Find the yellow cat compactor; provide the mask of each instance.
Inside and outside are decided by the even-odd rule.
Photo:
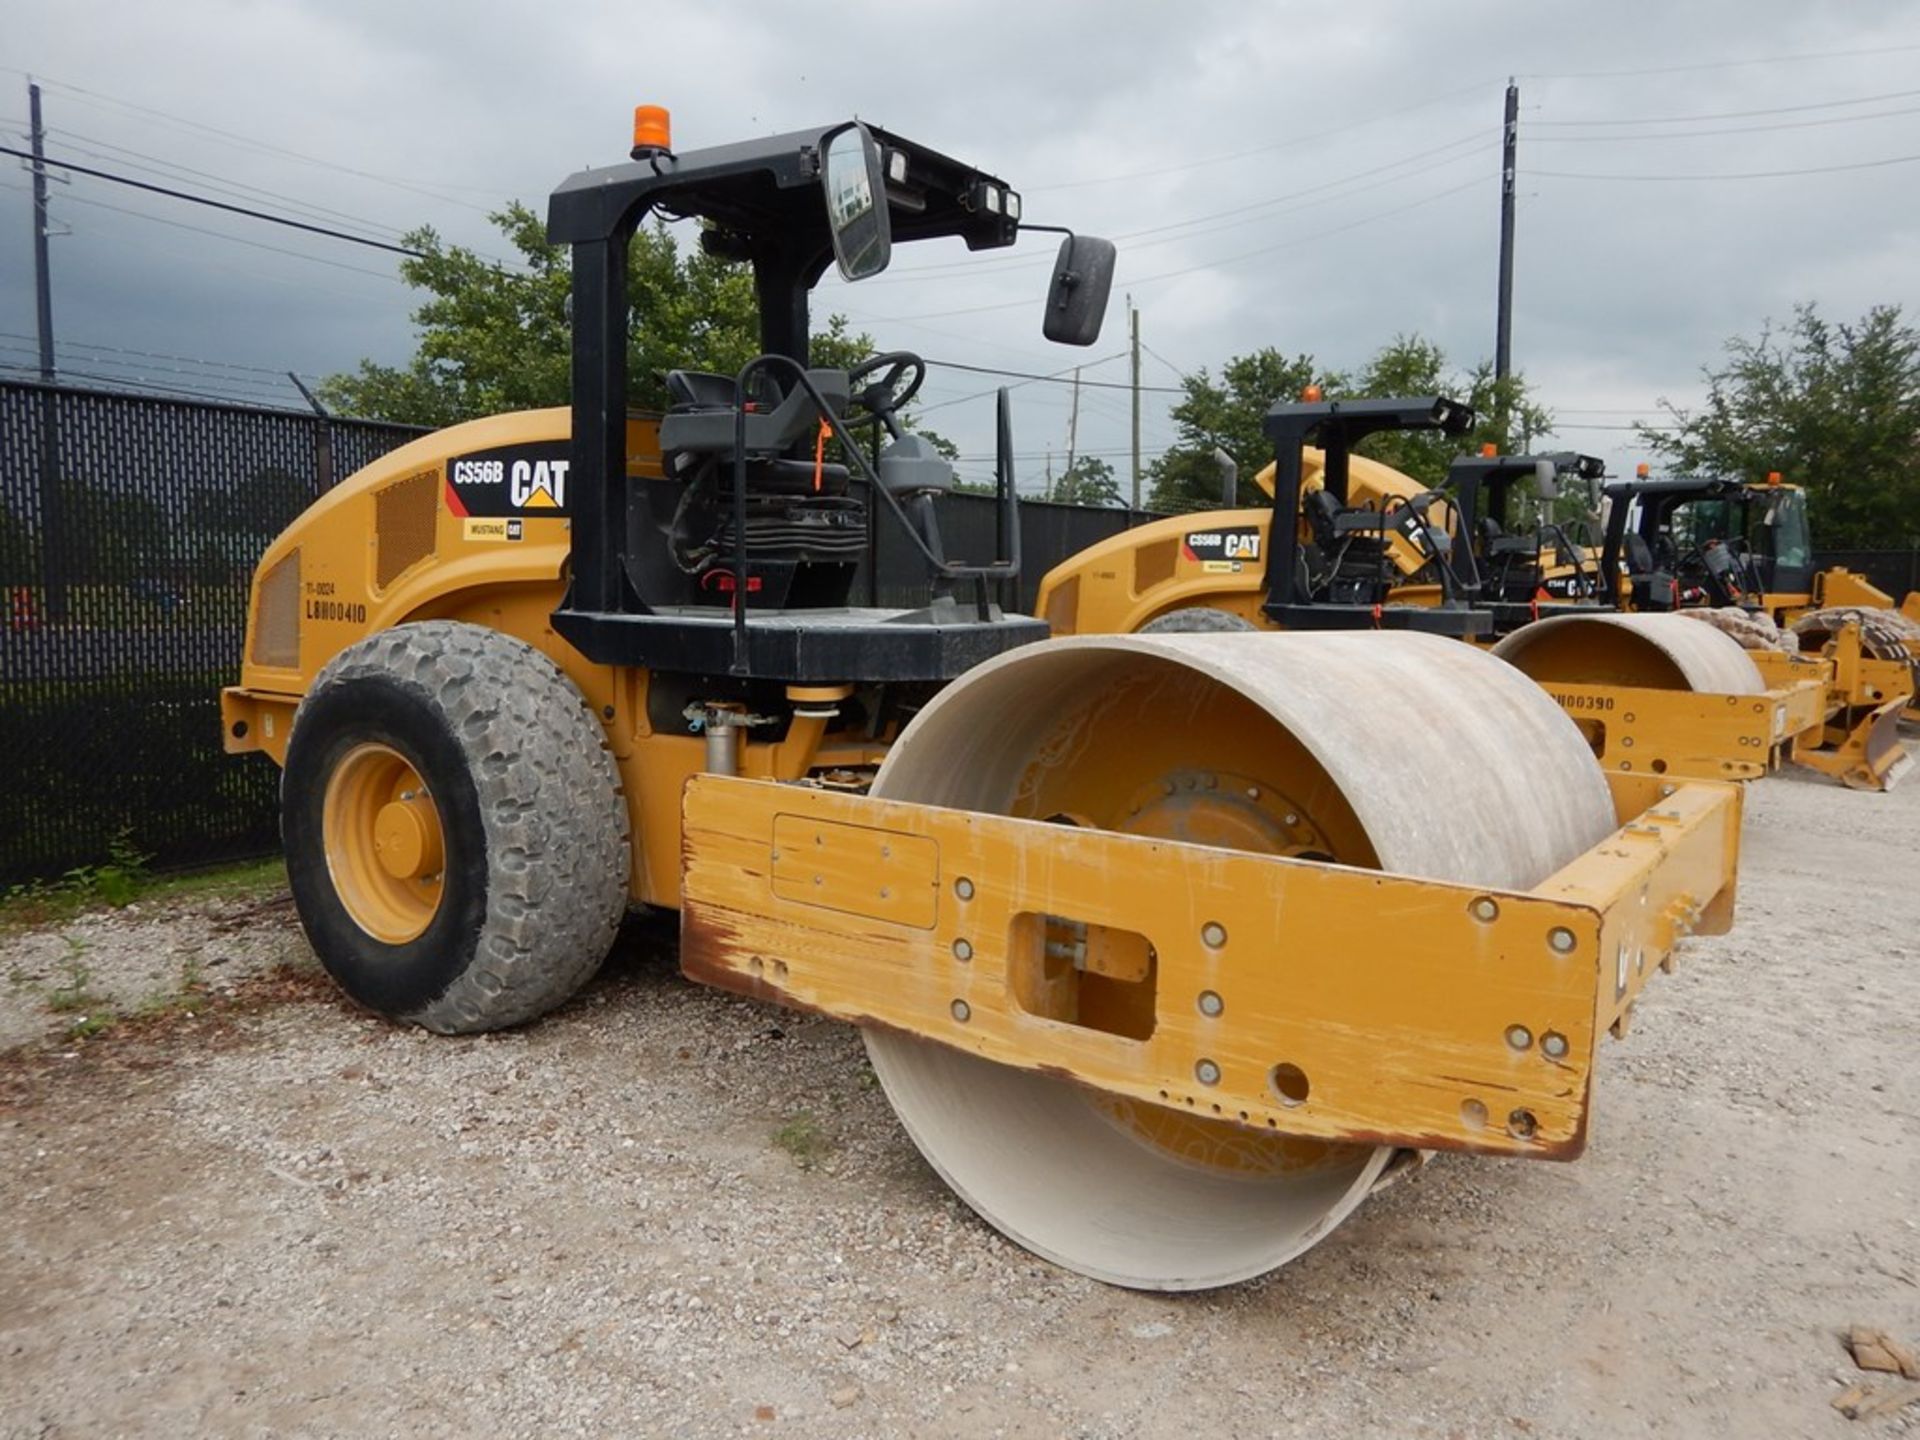
[[[255,582],[240,684],[223,695],[229,748],[265,751],[283,766],[283,831],[296,906],[320,958],[349,997],[390,1017],[448,1032],[521,1024],[560,1004],[598,967],[630,905],[680,908],[682,969],[695,980],[860,1024],[885,1094],[931,1165],[987,1220],[1040,1255],[1115,1284],[1173,1290],[1219,1285],[1271,1270],[1322,1238],[1404,1161],[1430,1149],[1569,1159],[1586,1144],[1595,1049],[1685,935],[1730,923],[1740,801],[1736,788],[1602,773],[1574,726],[1536,686],[1488,655],[1424,635],[1110,636],[1047,642],[1044,624],[995,609],[988,586],[1015,569],[1010,429],[1001,396],[998,462],[1008,553],[975,565],[945,555],[931,505],[953,472],[896,414],[925,366],[898,352],[846,372],[808,368],[808,293],[830,263],[855,280],[884,267],[892,244],[952,237],[975,249],[1012,245],[1026,226],[1005,183],[901,137],[847,123],[675,156],[656,135],[632,163],[576,174],[551,197],[550,233],[574,251],[573,406],[462,424],[399,449],[328,493],[265,552]],[[628,414],[626,248],[635,225],[654,212],[701,221],[703,245],[753,267],[765,352],[736,376],[675,372],[664,416]],[[1091,344],[1105,307],[1112,247],[1068,236],[1045,303],[1049,337]],[[911,611],[853,604],[854,571],[876,523],[900,523],[924,555],[932,596]],[[876,461],[854,426],[882,429]]]
[[[1462,457],[1444,489],[1433,492],[1391,467],[1351,451],[1367,435],[1396,430],[1466,431],[1472,412],[1442,397],[1280,403],[1265,422],[1276,460],[1255,479],[1273,498],[1270,506],[1174,517],[1132,529],[1074,556],[1043,578],[1036,607],[1057,634],[1350,629],[1423,631],[1485,644],[1540,683],[1573,718],[1608,771],[1746,780],[1764,776],[1789,758],[1865,788],[1883,788],[1904,773],[1905,756],[1887,724],[1907,681],[1859,652],[1858,633],[1836,635],[1828,658],[1745,652],[1738,642],[1695,618],[1636,612],[1618,576],[1618,536],[1599,554],[1559,525],[1516,526],[1511,493],[1523,482],[1550,496],[1563,476],[1598,479],[1598,461],[1582,456]]]
[[[1858,747],[1880,754],[1897,753],[1901,707],[1886,703],[1907,695],[1907,719],[1920,718],[1920,594],[1912,591],[1897,609],[1893,597],[1844,567],[1815,572],[1806,493],[1774,473],[1764,482],[1693,477],[1648,478],[1644,464],[1636,479],[1607,485],[1608,549],[1619,559],[1613,581],[1626,603],[1645,609],[1732,607],[1769,619],[1791,635],[1802,652],[1837,656],[1851,685],[1846,701],[1851,708],[1873,713],[1876,723],[1860,732]]]

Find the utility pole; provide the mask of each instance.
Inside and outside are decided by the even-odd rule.
[[[55,379],[55,360],[51,308],[49,255],[48,245],[49,231],[47,177],[44,156],[44,130],[41,111],[41,93],[38,85],[29,80],[30,144],[32,155],[32,201],[34,229],[34,253],[40,380],[51,385]]]
[[[63,563],[67,544],[61,517],[56,396],[50,388],[38,393],[39,546],[44,613],[49,621],[64,622],[68,613],[67,586]],[[50,387],[57,378],[51,311],[48,198],[40,88],[29,79],[29,105],[37,324],[40,381]]]
[[[1506,382],[1511,375],[1511,334],[1517,152],[1517,123],[1519,100],[1517,84],[1511,77],[1505,93],[1502,148],[1499,267],[1495,357],[1496,409],[1504,444],[1508,418]]]
[[[1132,444],[1131,507],[1135,512],[1140,509],[1142,473],[1141,464],[1141,354],[1139,313],[1128,295],[1131,349],[1131,440]]]
[[[1080,396],[1081,368],[1076,366],[1074,373],[1071,408],[1067,441],[1066,467],[1063,473],[1063,488],[1072,485],[1077,441],[1077,424]]]

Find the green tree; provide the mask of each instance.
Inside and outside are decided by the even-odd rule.
[[[1118,483],[1111,464],[1103,458],[1080,456],[1056,478],[1046,498],[1057,502],[1089,506],[1118,506],[1121,502]]]
[[[1829,322],[1808,303],[1796,308],[1792,322],[1782,329],[1767,321],[1757,338],[1733,337],[1724,344],[1725,363],[1701,368],[1709,388],[1705,403],[1694,411],[1661,401],[1674,426],[1670,432],[1641,427],[1640,437],[1677,471],[1758,480],[1775,470],[1808,489],[1817,543],[1827,547],[1897,547],[1920,544],[1920,333],[1904,322],[1898,305],[1875,306],[1856,322]]]
[[[1475,426],[1463,437],[1431,431],[1386,431],[1370,437],[1357,447],[1359,452],[1386,463],[1434,489],[1444,481],[1452,459],[1463,453],[1475,453],[1490,443],[1501,453],[1520,453],[1551,426],[1551,414],[1533,400],[1523,375],[1510,375],[1504,382],[1495,378],[1491,361],[1481,361],[1465,373],[1453,371],[1441,346],[1416,334],[1400,335],[1376,353],[1346,388],[1351,394],[1382,398],[1442,395],[1466,402],[1475,412]]]
[[[417,353],[408,364],[395,368],[364,360],[355,372],[330,376],[320,386],[321,400],[339,413],[437,427],[501,411],[562,405],[569,399],[570,335],[567,306],[571,275],[568,247],[549,242],[541,218],[515,201],[490,217],[523,262],[523,271],[505,270],[463,246],[447,246],[430,226],[408,233],[404,242],[424,254],[401,262],[402,279],[427,295],[412,317],[420,330]],[[685,255],[666,223],[638,227],[630,245],[628,364],[631,403],[644,408],[665,407],[664,373],[675,367],[734,373],[758,351],[758,316],[748,268],[707,254],[696,246]],[[850,333],[843,317],[834,315],[813,336],[813,363],[847,368],[873,352],[868,336]]]
[[[1516,450],[1550,426],[1551,415],[1533,400],[1522,375],[1496,381],[1490,361],[1463,372],[1453,371],[1441,346],[1418,335],[1401,335],[1379,350],[1356,376],[1321,369],[1309,354],[1288,358],[1269,347],[1228,361],[1217,384],[1205,369],[1182,380],[1186,393],[1170,412],[1180,431],[1180,441],[1153,466],[1153,508],[1176,511],[1213,508],[1220,504],[1220,475],[1212,451],[1219,446],[1239,463],[1239,503],[1258,504],[1262,498],[1252,479],[1273,457],[1261,427],[1271,405],[1299,396],[1309,384],[1317,384],[1327,399],[1342,396],[1392,397],[1440,394],[1463,400],[1476,411],[1476,425],[1467,436],[1448,436],[1433,432],[1383,432],[1363,441],[1358,451],[1387,463],[1429,486],[1439,486],[1453,457],[1491,442],[1503,451]]]
[[[1254,352],[1228,360],[1217,383],[1206,368],[1182,378],[1184,396],[1170,411],[1179,433],[1179,441],[1150,466],[1151,506],[1158,511],[1179,512],[1216,508],[1221,504],[1221,472],[1213,451],[1221,448],[1239,464],[1239,502],[1256,505],[1262,497],[1252,482],[1254,474],[1272,459],[1272,449],[1261,428],[1267,410],[1282,397],[1296,397],[1307,384],[1317,381],[1326,389],[1335,379],[1318,370],[1310,354],[1289,358],[1269,346]]]

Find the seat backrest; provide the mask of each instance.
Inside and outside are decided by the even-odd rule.
[[[710,372],[676,369],[667,372],[665,383],[671,405],[675,408],[732,408],[736,402],[737,390],[735,377]]]
[[[1649,574],[1656,569],[1655,559],[1651,548],[1643,536],[1630,531],[1624,538],[1623,550],[1629,573],[1635,576]]]
[[[945,493],[952,489],[954,481],[952,466],[927,437],[909,432],[892,441],[881,451],[876,468],[880,482],[889,492],[899,497],[925,493]]]

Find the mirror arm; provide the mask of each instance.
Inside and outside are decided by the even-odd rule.
[[[1050,296],[1049,302],[1054,308],[1063,310],[1067,308],[1073,291],[1082,283],[1083,277],[1077,272],[1069,270],[1057,273],[1059,296],[1057,300]],[[1016,228],[1021,231],[1029,230],[1041,233],[1054,233],[1066,236],[1070,239],[1078,239],[1076,232],[1064,226],[1021,223]]]

